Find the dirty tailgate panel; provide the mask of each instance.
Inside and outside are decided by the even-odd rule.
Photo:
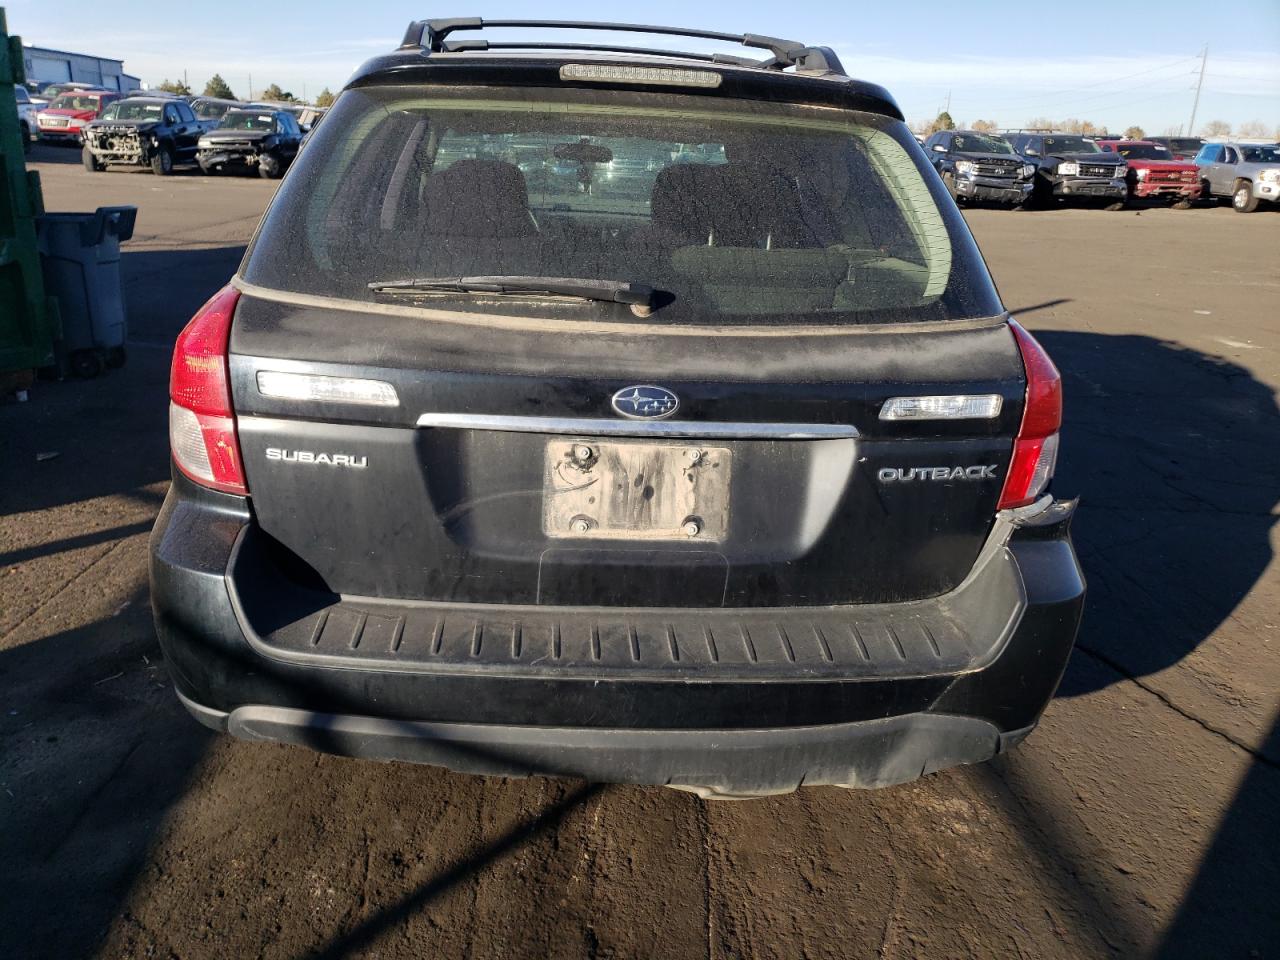
[[[1023,368],[1004,325],[925,331],[856,332],[827,336],[663,336],[647,325],[619,334],[575,335],[572,322],[552,331],[500,330],[266,302],[245,296],[232,335],[232,381],[243,454],[256,516],[261,528],[335,591],[351,595],[478,602],[716,607],[895,601],[936,595],[958,585],[971,566],[990,526],[1022,405]],[[586,536],[563,536],[546,525],[578,519],[547,505],[556,463],[580,443],[616,451],[629,442],[648,443],[651,462],[676,464],[693,449],[725,465],[724,504],[711,495],[698,536],[676,536],[669,525],[686,503],[667,501],[634,535],[599,535],[600,515]],[[659,383],[680,395],[680,421],[852,424],[859,438],[671,440],[415,426],[424,412],[617,420],[608,402],[615,391],[636,383]],[[263,398],[255,388],[258,370],[302,370],[379,379],[394,384],[401,404],[390,409]],[[996,420],[947,423],[884,423],[878,409],[891,395],[1001,393],[1005,408]],[[972,479],[885,482],[885,470],[973,466]]]

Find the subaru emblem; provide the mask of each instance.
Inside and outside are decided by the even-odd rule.
[[[612,407],[620,416],[630,419],[663,419],[675,413],[679,405],[678,397],[672,392],[662,387],[651,385],[636,385],[624,388],[616,392],[612,398]]]

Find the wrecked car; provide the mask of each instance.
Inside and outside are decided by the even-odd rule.
[[[1037,167],[1031,199],[1042,205],[1057,200],[1088,200],[1123,203],[1128,199],[1127,164],[1119,154],[1103,152],[1094,140],[1080,135],[1063,133],[1019,132],[1004,134],[1019,154]]]
[[[1202,147],[1195,161],[1203,181],[1204,195],[1207,199],[1230,197],[1234,209],[1241,213],[1253,213],[1263,202],[1273,205],[1280,203],[1280,145],[1265,145],[1234,142],[1214,142]]]
[[[973,131],[938,131],[926,142],[925,149],[952,196],[958,200],[986,200],[1014,206],[1023,205],[1033,189],[1036,167],[1017,155],[1009,141],[1000,136]]]
[[[169,175],[177,165],[194,163],[201,126],[186,101],[171,98],[133,96],[116,102],[104,112],[101,118],[84,129],[83,165],[91,172],[101,171],[112,165],[149,166],[155,175]]]
[[[1104,151],[1113,152],[1124,158],[1128,167],[1127,182],[1130,199],[1153,197],[1172,202],[1188,204],[1201,196],[1201,184],[1198,169],[1193,162],[1177,159],[1165,145],[1153,141],[1113,139],[1107,138],[1096,141]]]
[[[296,156],[300,148],[303,134],[293,114],[285,110],[266,111],[250,108],[228,110],[217,127],[201,136],[198,143],[197,162],[202,172],[208,174],[230,170],[256,170],[260,177],[278,179]]]

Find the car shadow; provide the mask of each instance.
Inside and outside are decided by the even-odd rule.
[[[112,616],[0,651],[0,745],[1,810],[0,857],[7,880],[0,910],[0,957],[88,957],[118,913],[120,905],[145,868],[149,844],[169,810],[181,800],[212,735],[186,718],[169,685],[151,624],[146,589],[140,589]]]
[[[1077,648],[1130,678],[1149,676],[1180,662],[1218,628],[1256,583],[1272,559],[1271,537],[1280,490],[1280,418],[1273,389],[1230,360],[1150,337],[1038,329],[1033,331],[1054,359],[1064,378],[1065,408],[1062,448],[1053,488],[1060,495],[1082,498],[1072,533],[1090,588]],[[1068,669],[1058,695],[1077,696],[1098,689],[1100,672]]]
[[[28,164],[38,163],[53,164],[78,165],[82,164],[81,145],[66,143],[36,142],[31,145],[30,151],[25,155],[25,159]]]

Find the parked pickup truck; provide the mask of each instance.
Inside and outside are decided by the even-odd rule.
[[[1022,205],[1032,192],[1036,167],[1017,155],[1009,141],[1000,136],[972,131],[937,131],[925,144],[926,151],[954,199],[959,200],[989,200],[1012,206]]]
[[[291,112],[280,110],[266,110],[247,108],[228,110],[218,126],[202,135],[198,143],[197,161],[203,173],[208,174],[228,169],[256,170],[261,178],[278,179],[298,153],[303,135]]]
[[[1083,199],[1124,201],[1128,198],[1127,165],[1118,154],[1103,152],[1093,140],[1075,134],[1017,132],[1004,134],[1019,154],[1037,167],[1033,200],[1045,202],[1055,199]]]
[[[1130,199],[1155,197],[1189,204],[1201,196],[1200,177],[1195,163],[1176,159],[1168,148],[1162,144],[1143,140],[1099,139],[1098,144],[1105,151],[1115,153],[1124,158],[1128,166],[1127,182]]]
[[[29,151],[31,142],[38,138],[38,127],[36,106],[32,103],[28,89],[21,85],[14,86],[19,124],[19,128],[23,143],[24,153]]]
[[[1174,159],[1187,160],[1193,160],[1204,145],[1206,141],[1199,137],[1181,137],[1157,136],[1148,138],[1152,142],[1166,146],[1170,151]]]
[[[1280,203],[1280,145],[1262,145],[1233,142],[1206,143],[1195,159],[1204,187],[1204,194],[1207,198],[1231,196],[1233,208],[1238,212],[1248,213],[1256,210],[1260,202]]]
[[[149,166],[155,175],[169,175],[177,164],[195,164],[197,144],[203,128],[185,101],[171,98],[130,97],[113,104],[99,119],[85,128],[83,158],[84,167],[92,172],[105,170],[110,165]]]
[[[87,125],[100,116],[120,97],[111,91],[72,91],[60,94],[36,114],[41,139],[53,142],[78,143],[82,140],[83,131]]]

